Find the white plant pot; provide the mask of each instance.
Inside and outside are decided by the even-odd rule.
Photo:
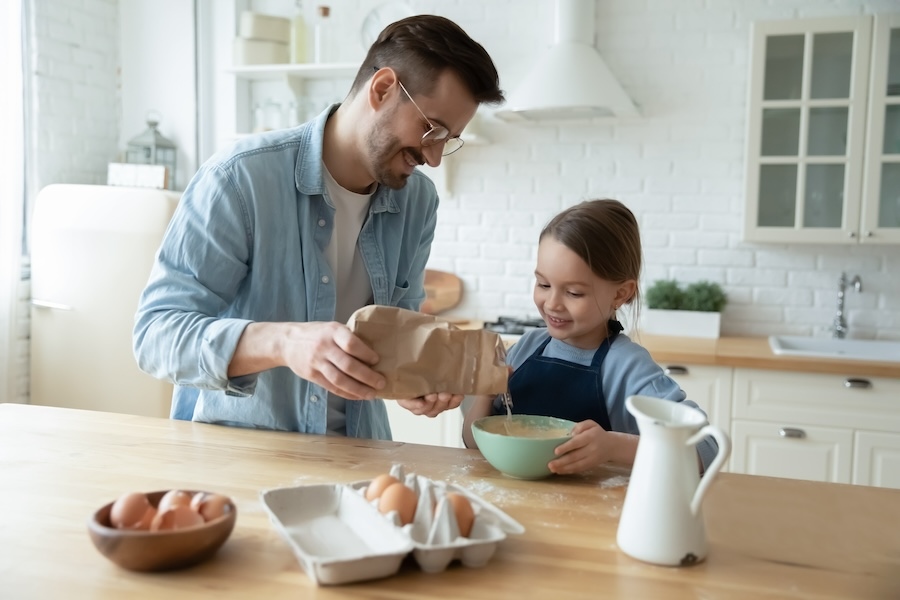
[[[683,310],[644,309],[642,313],[642,321],[641,331],[646,334],[687,337],[706,338],[719,338],[720,332],[721,312],[706,312]]]

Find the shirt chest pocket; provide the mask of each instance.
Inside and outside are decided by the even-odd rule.
[[[410,291],[410,286],[408,281],[404,281],[400,284],[394,286],[391,295],[391,305],[395,306],[403,300],[409,300],[408,296]]]

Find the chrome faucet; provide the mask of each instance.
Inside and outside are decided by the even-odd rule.
[[[837,307],[832,329],[833,334],[833,338],[844,339],[848,331],[848,326],[844,314],[844,307],[845,291],[848,284],[846,273],[842,272],[838,280]],[[862,282],[859,276],[855,275],[849,283],[857,292],[862,292]]]

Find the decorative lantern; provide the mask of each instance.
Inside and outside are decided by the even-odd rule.
[[[172,141],[161,135],[157,128],[159,121],[159,115],[152,112],[147,115],[148,129],[128,142],[126,152],[126,162],[136,164],[152,164],[165,166],[167,171],[167,189],[175,190],[175,179],[177,155],[177,147]]]

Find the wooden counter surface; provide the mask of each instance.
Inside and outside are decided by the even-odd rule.
[[[837,374],[852,376],[895,377],[900,379],[900,363],[807,357],[773,354],[767,337],[723,337],[716,339],[684,338],[643,334],[633,339],[648,349],[655,360],[661,364],[685,363],[791,371]]]
[[[616,549],[615,534],[627,484],[627,470],[601,469],[588,475],[531,482],[503,478],[474,450],[248,430],[160,419],[47,407],[0,404],[0,598],[88,598],[175,599],[192,597],[239,598],[382,598],[612,598],[676,600],[682,598],[900,598],[900,490],[723,474],[712,486],[704,506],[711,547],[707,561],[688,568],[656,567],[632,559]],[[425,574],[406,562],[394,577],[344,586],[318,587],[306,577],[289,548],[271,526],[258,497],[261,490],[285,486],[364,480],[389,470],[393,463],[402,463],[410,471],[462,485],[504,509],[527,528],[523,535],[506,538],[486,568],[472,569],[455,563],[441,574]],[[94,550],[85,524],[91,512],[125,492],[170,488],[208,489],[232,496],[238,508],[237,524],[229,540],[210,561],[183,571],[144,575],[119,569]]]
[[[837,374],[852,376],[891,377],[900,378],[900,363],[886,362],[776,355],[771,349],[767,337],[725,337],[710,339],[639,334],[630,336],[632,340],[648,349],[656,362],[663,365],[686,364],[755,368],[777,370]],[[483,328],[483,320],[450,320],[461,328]]]

